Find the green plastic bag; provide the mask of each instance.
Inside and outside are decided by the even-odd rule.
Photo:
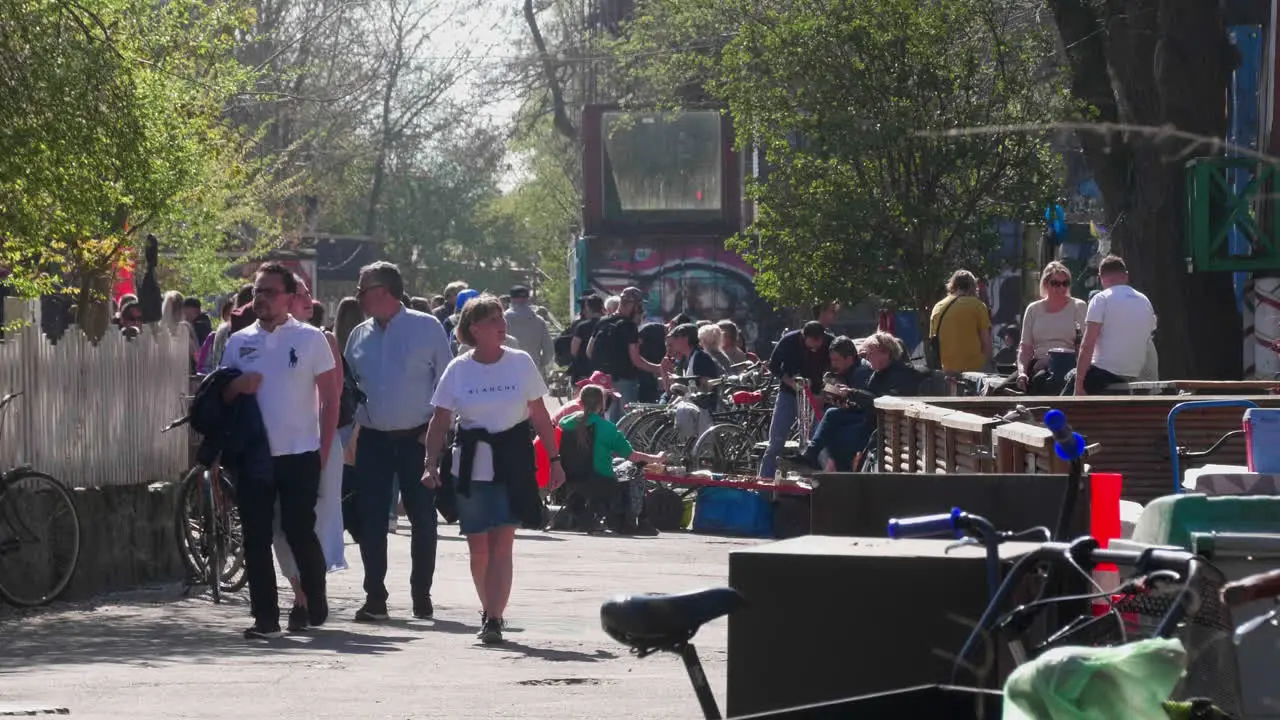
[[[1188,660],[1186,651],[1178,639],[1150,639],[1113,647],[1063,647],[1050,650],[1034,660],[1017,668],[1009,677],[1004,688],[1003,720],[1167,720],[1168,716],[1162,706],[1185,672]]]

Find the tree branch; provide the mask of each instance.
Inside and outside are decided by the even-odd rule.
[[[530,31],[552,99],[553,124],[557,131],[567,138],[577,140],[578,130],[570,118],[557,73],[557,68],[547,49],[545,40],[538,25],[534,9],[533,0],[523,0],[523,14]]]

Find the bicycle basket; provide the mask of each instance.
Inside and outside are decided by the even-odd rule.
[[[1236,716],[1240,715],[1241,705],[1238,662],[1233,638],[1234,628],[1229,607],[1221,601],[1220,592],[1227,579],[1217,567],[1203,561],[1192,588],[1194,592],[1188,613],[1173,636],[1181,640],[1189,656],[1186,674],[1173,693],[1172,699],[1210,698],[1219,709]],[[1113,603],[1114,613],[1094,618],[1077,629],[1064,634],[1039,650],[1070,645],[1098,646],[1115,645],[1123,642],[1154,637],[1156,629],[1175,601],[1178,593],[1172,588],[1165,592],[1152,592],[1119,598]]]

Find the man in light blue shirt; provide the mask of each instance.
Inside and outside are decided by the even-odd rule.
[[[441,324],[435,317],[402,306],[403,281],[396,265],[378,261],[361,269],[355,293],[368,320],[357,326],[349,336],[344,356],[366,401],[357,411],[356,471],[358,479],[359,546],[364,567],[366,602],[355,615],[357,622],[387,620],[387,509],[391,503],[393,477],[400,478],[401,498],[412,527],[410,584],[415,618],[432,618],[433,608],[430,595],[436,559],[437,528],[435,491],[422,485],[425,429],[434,411],[430,401],[438,381],[452,357],[449,341]]]

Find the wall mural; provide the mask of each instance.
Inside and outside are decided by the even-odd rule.
[[[718,320],[730,319],[739,325],[753,349],[762,338],[766,344],[781,332],[784,325],[778,313],[759,297],[754,288],[752,268],[736,254],[726,250],[719,238],[668,240],[631,240],[592,238],[586,241],[588,277],[586,282],[596,294],[615,295],[628,286],[636,286],[646,293],[645,316],[651,320],[665,321],[683,311],[698,319]]]

